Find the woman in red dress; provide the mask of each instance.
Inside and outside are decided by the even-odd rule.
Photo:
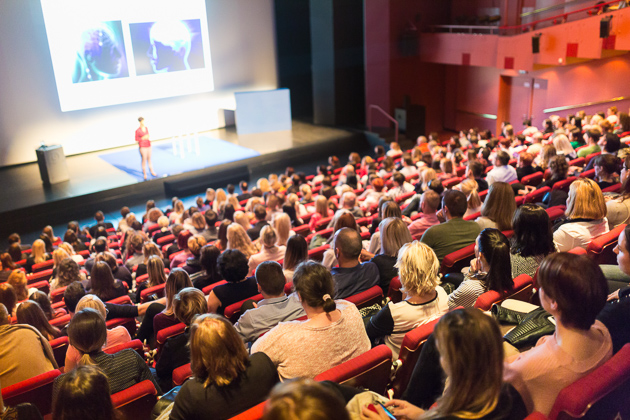
[[[135,134],[135,139],[139,145],[140,154],[142,159],[142,169],[145,181],[147,179],[147,175],[146,171],[147,161],[151,173],[153,176],[157,176],[152,166],[151,155],[151,143],[149,137],[148,128],[145,126],[143,117],[139,117],[138,120],[140,125]]]

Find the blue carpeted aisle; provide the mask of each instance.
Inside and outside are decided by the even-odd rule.
[[[174,175],[258,156],[261,154],[254,150],[236,145],[222,140],[204,136],[199,136],[199,155],[197,152],[194,138],[191,142],[191,152],[189,153],[187,141],[183,141],[185,154],[183,159],[179,154],[174,156],[172,142],[163,142],[152,146],[152,155],[153,167],[159,177]],[[100,154],[99,157],[110,164],[134,177],[139,181],[143,180],[140,155],[137,149]],[[148,172],[148,178],[152,178]]]

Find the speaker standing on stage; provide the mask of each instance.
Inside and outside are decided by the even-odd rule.
[[[148,128],[145,126],[143,117],[139,117],[138,120],[140,125],[135,134],[135,139],[139,145],[139,149],[142,160],[142,169],[144,178],[146,181],[147,177],[146,171],[147,161],[151,173],[153,176],[157,176],[152,166],[151,155],[151,143],[149,137]]]

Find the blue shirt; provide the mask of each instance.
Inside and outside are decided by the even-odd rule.
[[[380,278],[379,271],[377,265],[371,262],[366,262],[351,268],[346,268],[336,267],[331,270],[333,277],[335,289],[335,294],[334,299],[343,299],[367,290],[372,287],[379,284]]]

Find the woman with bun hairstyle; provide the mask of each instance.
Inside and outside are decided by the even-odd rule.
[[[343,300],[334,300],[334,287],[332,275],[322,264],[310,261],[299,264],[293,278],[295,290],[307,315],[308,320],[281,323],[256,341],[252,348],[252,354],[264,352],[278,368],[278,372],[282,380],[299,377],[313,378],[320,373],[362,354],[371,348],[362,319],[355,305]]]

